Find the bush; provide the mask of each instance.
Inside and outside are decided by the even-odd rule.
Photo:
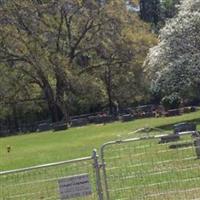
[[[172,93],[171,95],[163,97],[161,101],[161,103],[166,110],[173,109],[174,109],[178,108],[181,102],[181,99],[177,93]]]

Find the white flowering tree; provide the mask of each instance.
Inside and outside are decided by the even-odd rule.
[[[165,27],[161,31],[159,37],[159,41],[158,45],[150,49],[149,53],[144,64],[144,67],[147,74],[148,80],[151,81],[151,85],[153,90],[160,94],[161,97],[174,93],[178,93],[182,98],[192,98],[200,96],[200,92],[199,88],[200,84],[200,0],[182,0],[179,8],[179,12],[176,17],[173,18],[167,22]]]

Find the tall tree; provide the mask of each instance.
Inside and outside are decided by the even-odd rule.
[[[1,44],[0,49],[0,62],[4,68],[11,70],[15,74],[20,74],[24,76],[26,86],[37,88],[45,99],[52,114],[52,121],[67,120],[69,119],[70,106],[73,100],[79,98],[83,100],[83,95],[86,95],[86,88],[95,89],[99,90],[94,95],[103,96],[106,91],[110,108],[110,112],[112,112],[112,103],[116,98],[121,99],[117,93],[119,87],[122,95],[123,90],[120,86],[120,77],[121,75],[128,85],[129,79],[134,86],[136,78],[140,71],[141,63],[148,47],[152,45],[156,41],[154,36],[148,32],[148,26],[140,21],[136,15],[128,10],[123,0],[113,1],[109,1],[103,4],[99,5],[99,1],[89,0],[85,1],[73,0],[68,0],[50,1],[46,4],[41,5],[34,1],[13,0],[4,5],[2,11],[3,15],[0,16],[0,40]],[[144,29],[144,37],[140,37]],[[129,75],[126,74],[129,70]]]
[[[200,65],[199,61],[200,51],[200,8],[200,0],[185,0],[181,3],[179,14],[174,18],[168,21],[166,25],[161,31],[159,44],[151,49],[145,63],[146,70],[152,85],[153,90],[160,94],[162,96],[169,95],[172,93],[178,93],[182,98],[191,99],[197,97],[199,98],[200,93],[199,89],[200,83]]]
[[[127,8],[126,4],[122,1],[113,1],[110,5],[109,10],[113,11],[109,14],[116,19],[119,14],[121,20],[120,24],[116,23],[106,31],[104,33],[100,38],[100,40],[105,42],[101,44],[99,50],[98,48],[98,53],[102,60],[104,64],[102,68],[93,71],[97,73],[97,77],[100,77],[104,85],[107,96],[107,104],[111,115],[114,111],[116,106],[116,101],[121,106],[125,106],[129,105],[138,99],[139,96],[143,96],[142,76],[143,72],[141,66],[149,48],[153,45],[157,43],[155,36],[149,31],[149,25],[140,20],[137,13],[133,12]],[[112,32],[112,37],[108,37],[111,32]]]
[[[1,36],[0,59],[5,65],[9,62],[13,62],[13,69],[19,71],[30,78],[31,82],[38,85],[44,93],[47,102],[52,115],[52,120],[57,121],[64,118],[68,119],[68,110],[64,100],[66,95],[70,92],[75,91],[73,82],[83,68],[93,68],[102,66],[106,64],[107,60],[102,59],[98,52],[100,46],[104,41],[102,38],[105,32],[112,31],[111,27],[116,27],[119,19],[113,17],[109,14],[108,5],[100,7],[98,3],[94,1],[74,1],[70,0],[64,1],[51,2],[43,6],[39,5],[32,1],[25,1],[15,0],[5,5],[4,14],[1,19]],[[106,35],[107,39],[112,37],[112,32]],[[113,56],[110,62],[117,62]]]

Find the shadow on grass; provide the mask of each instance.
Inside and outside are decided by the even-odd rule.
[[[162,129],[166,131],[168,131],[173,130],[173,126],[176,124],[179,124],[177,123],[172,123],[170,124],[158,126],[154,127],[157,128]],[[200,126],[200,119],[195,119],[193,120],[186,120],[182,122],[178,122],[180,123],[184,123],[185,122],[189,123],[193,123],[197,125],[198,126]]]

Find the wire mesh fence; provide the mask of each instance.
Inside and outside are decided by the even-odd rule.
[[[44,165],[37,166],[24,169],[15,170],[4,172],[0,172],[0,200],[38,200],[43,199],[48,200],[65,199],[69,199],[73,196],[67,197],[62,197],[59,183],[70,177],[85,176],[89,178],[89,183],[92,191],[86,196],[74,196],[73,199],[82,200],[161,200],[175,200],[179,199],[188,200],[200,200],[200,139],[192,134],[184,133],[172,136],[173,135],[156,135],[159,131],[149,134],[144,133],[144,129],[141,137],[133,138],[110,142],[103,145],[100,150],[100,159],[94,150],[93,155],[88,157]]]
[[[85,158],[77,159],[75,160],[51,164],[40,166],[24,169],[14,171],[6,172],[0,174],[0,200],[6,200],[10,199],[17,200],[38,200],[42,199],[49,200],[61,199],[59,189],[59,180],[62,180],[63,178],[79,174],[87,174],[89,177],[90,184],[92,188],[92,195],[86,196],[79,198],[73,198],[76,199],[83,200],[85,199],[90,200],[94,200],[98,199],[96,189],[96,176],[95,171],[93,165],[93,158],[89,157]]]
[[[200,199],[200,161],[197,157],[196,152],[196,146],[194,146],[194,138],[189,135],[182,135],[177,141],[163,142],[160,136],[141,138],[136,138],[120,141],[111,142],[106,144],[102,147],[102,158],[104,169],[104,176],[105,188],[107,195],[107,199],[112,200],[137,200],[141,199],[146,200],[175,200],[179,199],[188,200]]]

